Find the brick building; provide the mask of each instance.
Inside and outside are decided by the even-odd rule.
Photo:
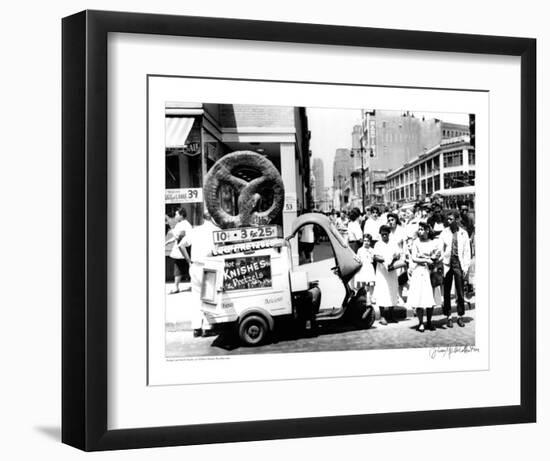
[[[310,194],[309,185],[309,134],[305,108],[278,106],[243,105],[221,104],[195,104],[167,103],[166,108],[166,189],[179,188],[203,188],[203,177],[216,161],[228,153],[241,150],[255,151],[267,157],[275,166],[281,174],[285,187],[285,194],[291,203],[280,216],[277,223],[283,226],[285,234],[290,230],[291,223],[301,209],[307,206]],[[201,224],[203,207],[202,203],[185,204],[193,225]],[[228,211],[236,214],[236,197],[228,191],[220,198],[222,207]],[[243,170],[235,173],[245,179],[252,179],[258,172]]]

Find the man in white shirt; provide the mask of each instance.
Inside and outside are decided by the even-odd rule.
[[[315,239],[314,228],[313,224],[309,224],[302,227],[300,231],[299,242],[299,252],[303,255],[305,263],[313,263],[313,251],[315,243]]]
[[[464,299],[464,282],[471,260],[470,242],[467,231],[458,225],[458,221],[460,216],[458,211],[453,211],[447,217],[448,227],[441,232],[440,237],[443,250],[444,280],[444,298],[443,311],[447,318],[447,326],[452,329],[453,325],[451,315],[451,288],[454,279],[457,305],[458,318],[457,323],[461,328],[465,326],[464,322],[462,318],[465,312]]]
[[[356,254],[362,243],[363,239],[363,233],[361,229],[359,218],[360,218],[360,211],[355,208],[350,211],[350,220],[348,226],[348,243],[351,248]]]
[[[176,223],[172,231],[174,242],[170,255],[174,262],[174,288],[170,293],[172,294],[180,292],[180,285],[184,279],[189,279],[189,264],[188,260],[190,256],[191,249],[190,242],[190,235],[192,231],[192,227],[187,218],[187,212],[182,206],[176,213]]]
[[[214,246],[213,233],[220,229],[211,219],[209,213],[205,211],[203,224],[194,228],[190,236],[190,239],[193,250],[191,261],[190,273],[191,279],[192,305],[192,313],[191,322],[195,337],[202,336],[205,332],[211,328],[201,311],[201,301],[200,297],[204,266],[206,257],[210,256]]]

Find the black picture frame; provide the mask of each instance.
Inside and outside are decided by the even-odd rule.
[[[96,11],[84,11],[62,19],[62,126],[62,251],[62,334],[62,442],[87,451],[321,436],[535,422],[536,416],[536,228],[533,224],[536,220],[536,43],[535,39],[289,23]],[[107,35],[112,32],[202,37],[417,50],[516,56],[521,57],[521,399],[520,405],[479,408],[273,420],[117,430],[107,430],[107,272]]]

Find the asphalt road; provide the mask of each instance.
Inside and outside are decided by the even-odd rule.
[[[358,330],[349,325],[329,324],[322,324],[316,337],[304,337],[300,332],[292,332],[286,329],[274,335],[270,344],[254,347],[246,347],[239,344],[238,339],[231,335],[225,335],[194,338],[191,331],[167,331],[166,353],[168,358],[249,354],[297,352],[336,351],[409,348],[425,348],[455,346],[475,346],[475,310],[469,310],[464,317],[466,325],[462,328],[455,323],[453,328],[446,328],[445,323],[446,318],[442,316],[434,316],[435,331],[426,331],[422,333],[416,331],[417,320],[413,317],[384,327],[377,322],[369,330]]]

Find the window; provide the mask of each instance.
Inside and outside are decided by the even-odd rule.
[[[438,175],[437,174],[434,178],[434,190],[436,191],[440,190],[441,186],[440,181],[440,176]]]
[[[455,151],[453,152],[448,152],[444,154],[444,167],[446,168],[460,166],[462,165],[462,152],[460,151]]]
[[[453,172],[444,174],[444,188],[447,189],[464,187],[472,185],[475,185],[475,171],[473,170],[468,172]]]
[[[469,151],[468,155],[469,161],[469,165],[475,165],[475,151]]]

